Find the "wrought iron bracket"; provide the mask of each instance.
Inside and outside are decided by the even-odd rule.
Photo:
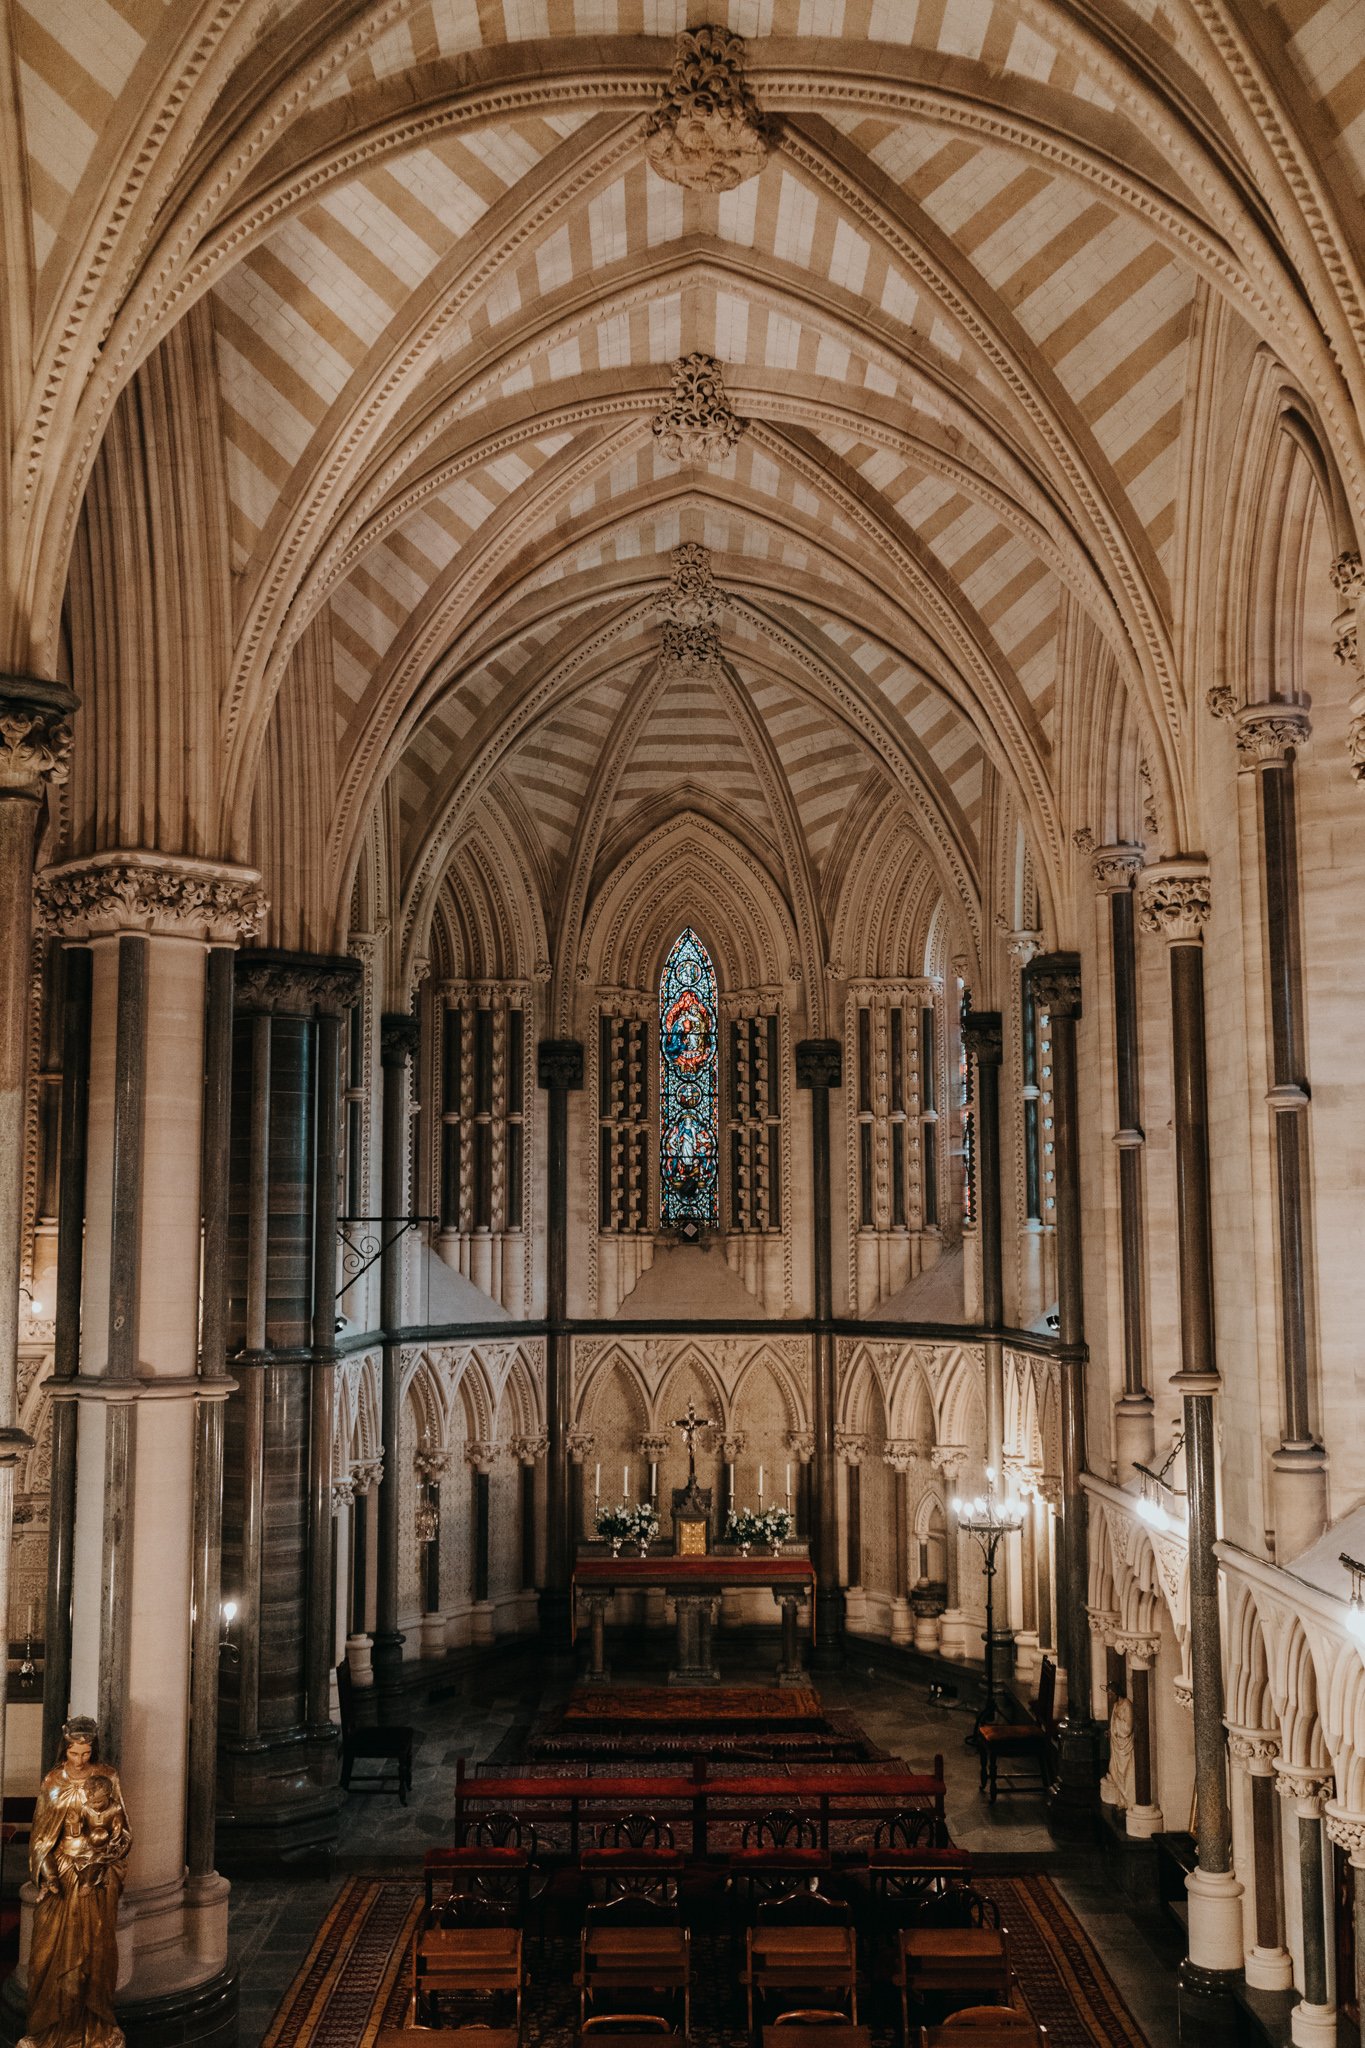
[[[342,1285],[335,1298],[339,1301],[348,1289],[409,1231],[425,1224],[435,1224],[440,1220],[434,1215],[411,1214],[402,1217],[344,1216],[337,1218],[338,1237],[342,1248]],[[363,1233],[357,1240],[347,1234],[353,1229]]]

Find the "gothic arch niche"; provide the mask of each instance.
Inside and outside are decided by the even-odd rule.
[[[576,1180],[580,1227],[588,1246],[583,1305],[587,1313],[645,1316],[703,1315],[719,1320],[791,1313],[796,1303],[793,1246],[806,1243],[808,1197],[792,1175],[792,1040],[810,1026],[809,994],[820,958],[814,935],[801,933],[781,885],[755,855],[702,813],[689,808],[647,833],[604,878],[589,905],[577,959],[557,963],[556,1012],[562,997],[572,1004],[573,1030],[586,1042],[585,1087],[570,1109],[583,1170]],[[681,933],[693,929],[715,967],[720,1028],[720,1171],[718,1243],[674,1246],[655,1262],[661,1219],[659,1145],[659,989],[666,962]],[[779,1206],[759,1208],[737,1166],[736,1135],[747,1146],[759,1122]],[[770,1094],[736,1115],[736,1063],[760,1042]]]

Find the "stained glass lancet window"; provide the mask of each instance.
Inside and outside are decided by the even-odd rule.
[[[718,1038],[716,977],[710,956],[690,926],[681,933],[665,962],[660,985],[660,1167],[662,1223],[689,1236],[718,1222]]]

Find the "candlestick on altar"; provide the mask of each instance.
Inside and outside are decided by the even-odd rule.
[[[594,1498],[595,1502],[600,1501],[600,1487],[601,1465],[599,1460],[595,1467],[594,1490]]]
[[[622,1498],[624,1502],[629,1498],[629,1489],[630,1467],[627,1465],[623,1467],[623,1479]]]
[[[657,1460],[650,1460],[649,1465],[649,1495],[651,1502],[657,1501],[658,1491],[658,1464]]]
[[[764,1467],[760,1464],[758,1475],[758,1484],[757,1488],[759,1505],[762,1506],[764,1495]]]

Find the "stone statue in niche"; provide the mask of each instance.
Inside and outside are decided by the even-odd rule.
[[[114,1997],[118,1968],[116,1924],[132,1841],[117,1771],[100,1759],[96,1722],[79,1716],[64,1723],[57,1763],[43,1780],[35,1810],[30,1846],[30,1875],[37,1892],[28,1968],[28,2029],[20,2048],[123,2048],[124,2035],[115,2018]]]
[[[1109,1722],[1110,1755],[1108,1770],[1100,1786],[1100,1800],[1122,1812],[1135,1804],[1135,1776],[1133,1710],[1131,1700],[1121,1696],[1114,1703]]]

